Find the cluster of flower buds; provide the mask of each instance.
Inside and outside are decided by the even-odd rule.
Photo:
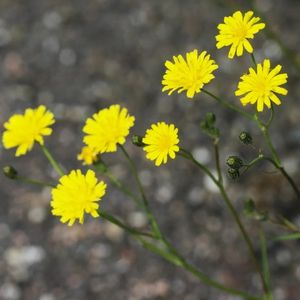
[[[226,161],[226,163],[228,166],[229,167],[227,171],[229,176],[233,179],[234,179],[238,178],[240,174],[239,172],[240,168],[244,166],[243,160],[240,157],[236,156],[229,156]]]

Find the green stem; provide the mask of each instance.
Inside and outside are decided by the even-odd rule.
[[[266,125],[260,121],[257,115],[252,116],[252,115],[245,112],[241,110],[237,107],[223,100],[211,93],[203,89],[201,90],[219,102],[224,106],[236,112],[237,112],[251,120],[255,121],[262,132],[264,138],[271,152],[273,159],[275,163],[275,166],[282,174],[287,180],[290,184],[298,197],[300,198],[300,191],[299,189],[293,180],[281,165],[281,162],[279,157],[271,140],[269,133],[269,128],[267,127],[271,124]]]
[[[152,229],[157,237],[161,239],[162,239],[162,235],[160,231],[159,227],[150,209],[148,201],[144,192],[144,190],[139,177],[138,174],[136,167],[133,161],[123,146],[119,144],[118,146],[119,146],[127,160],[128,161],[139,189],[143,202],[144,209],[151,224]]]
[[[234,111],[239,113],[247,118],[251,120],[254,120],[254,117],[250,114],[242,110],[238,107],[226,101],[225,101],[219,97],[218,97],[212,93],[202,88],[201,91],[202,91],[211,97],[216,100],[224,106]]]
[[[274,117],[274,108],[271,102],[271,110],[269,119],[267,123],[266,122],[266,127],[268,130],[271,125]]]
[[[104,171],[100,168],[98,168],[98,165],[94,165],[95,169],[99,171],[111,181],[113,185],[134,201],[139,208],[144,208],[143,204],[139,198],[133,193],[119,180],[112,174],[107,170],[103,172]]]
[[[208,285],[231,294],[243,297],[244,299],[255,300],[259,300],[259,298],[250,295],[244,292],[229,288],[211,279],[207,276],[185,261],[185,260],[171,244],[167,240],[161,232],[157,223],[151,211],[141,183],[134,163],[123,146],[119,145],[123,153],[127,159],[131,167],[133,173],[138,185],[140,192],[142,196],[145,210],[150,221],[152,229],[155,234],[155,238],[161,241],[165,247],[168,251],[161,248],[144,240],[139,236],[133,235],[136,239],[140,241],[145,248],[163,257],[175,265],[182,267],[193,274],[198,278],[204,283]],[[199,167],[203,168],[208,175],[217,183],[217,180],[206,167],[199,163],[190,155],[189,155]],[[181,149],[182,155],[188,155],[188,153]]]
[[[100,211],[99,214],[101,217],[105,219],[123,229],[132,235],[136,235],[143,236],[151,238],[155,238],[153,235],[153,234],[146,232],[142,232],[135,229],[126,225],[122,222],[113,216],[103,211]]]
[[[292,179],[283,167],[281,166],[282,167],[277,167],[277,168],[282,174],[290,184],[292,187],[294,191],[300,200],[300,191],[293,179]]]
[[[247,164],[244,164],[245,169],[242,172],[242,174],[249,170],[250,168],[258,162],[262,160],[269,160],[268,158],[264,157],[264,155],[263,154],[259,154],[258,157],[257,157],[251,161]]]
[[[218,180],[220,183],[221,184],[223,183],[223,179],[221,170],[219,154],[218,140],[215,140],[213,144],[214,144],[215,159],[217,172],[218,176]]]
[[[53,167],[61,177],[62,175],[63,177],[64,173],[62,169],[53,157],[45,145],[41,145],[41,147],[43,151],[43,152]]]
[[[182,148],[180,148],[180,152],[179,150],[178,155],[187,159],[191,161],[197,166],[205,173],[207,174],[216,185],[218,185],[218,181],[215,177],[209,170],[208,168],[196,160],[191,153],[186,150]]]
[[[251,55],[250,53],[251,59],[255,67],[256,67],[257,64],[256,61],[254,54],[255,53],[251,53]]]
[[[27,183],[40,186],[46,187],[50,187],[52,188],[56,186],[57,185],[48,183],[33,179],[20,176],[15,177],[14,179],[24,183]]]
[[[225,190],[224,186],[223,186],[222,182],[216,179],[215,178],[206,167],[201,164],[194,159],[191,153],[185,150],[185,152],[184,150],[185,156],[181,155],[195,164],[208,175],[210,174],[211,179],[212,179],[218,188],[224,200],[226,205],[229,210],[241,233],[244,240],[245,240],[250,256],[259,275],[261,279],[263,288],[266,294],[267,290],[267,287],[265,282],[258,262],[255,253],[254,248],[250,239],[243,225],[239,216],[231,202],[231,201]],[[219,160],[219,154],[217,154],[215,158]],[[216,162],[217,165],[220,165],[220,162]],[[214,150],[218,152],[218,148],[214,148],[216,149]],[[221,173],[220,171],[220,175],[222,179]]]
[[[268,290],[262,273],[258,262],[256,256],[254,248],[252,243],[248,235],[238,214],[232,204],[222,184],[220,184],[219,187],[220,192],[223,197],[224,200],[236,223],[242,235],[242,236],[246,243],[250,256],[259,275],[261,279],[262,284],[265,294]]]
[[[101,212],[101,216],[111,222],[125,230],[133,237],[142,244],[143,247],[153,253],[157,254],[171,263],[176,266],[183,267],[187,271],[191,273],[196,277],[203,283],[209,286],[225,292],[229,294],[239,296],[247,300],[262,300],[259,298],[248,294],[248,293],[228,287],[222,284],[215,281],[200,271],[190,264],[170,245],[171,249],[170,251],[167,251],[158,246],[157,245],[147,241],[143,238],[141,233],[126,226],[121,222],[117,220],[113,217],[107,213]],[[156,237],[151,236],[152,239]]]
[[[264,279],[266,283],[268,291],[266,297],[265,295],[266,300],[272,300],[273,297],[272,296],[271,290],[270,275],[269,266],[267,248],[267,244],[265,236],[262,228],[260,228],[260,239],[261,251],[262,263],[262,267],[263,271]]]

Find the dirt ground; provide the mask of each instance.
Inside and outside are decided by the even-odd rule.
[[[82,146],[82,129],[85,119],[101,108],[116,103],[126,106],[137,119],[132,133],[143,134],[151,123],[159,121],[172,122],[178,126],[182,146],[191,150],[197,159],[214,169],[211,141],[201,132],[199,125],[206,112],[214,111],[222,134],[220,143],[222,167],[226,171],[225,160],[228,155],[238,154],[250,161],[254,152],[238,142],[238,133],[245,129],[251,132],[258,146],[264,148],[260,132],[247,120],[223,108],[202,93],[196,96],[195,101],[187,101],[184,94],[169,96],[161,91],[161,81],[165,60],[175,55],[196,49],[208,51],[220,66],[214,81],[207,88],[240,106],[233,93],[240,75],[246,71],[251,62],[247,55],[232,61],[227,60],[227,49],[217,50],[215,46],[216,25],[237,9],[248,11],[253,1],[191,0],[62,0],[0,0],[0,127],[14,113],[43,104],[53,111],[57,119],[53,135],[45,140],[49,148],[66,169],[83,168],[75,158]],[[187,300],[235,300],[240,299],[205,286],[185,271],[148,252],[121,230],[101,219],[88,219],[84,225],[68,228],[50,214],[50,190],[10,181],[0,174],[0,300],[124,300],[158,299]],[[143,151],[135,147],[128,141],[126,147],[137,163],[150,204],[166,236],[187,259],[213,278],[230,286],[256,294],[260,291],[259,282],[243,241],[220,196],[211,183],[200,171],[180,157],[159,169],[145,159]],[[268,57],[275,64],[281,64],[289,76],[287,87],[289,92],[276,112],[271,134],[285,166],[299,184],[300,144],[299,70],[300,58],[299,14],[300,0],[258,0],[255,7],[267,20],[267,29],[259,33],[255,39],[255,53],[258,60]],[[286,181],[267,164],[262,163],[234,182],[227,177],[227,187],[241,216],[245,199],[252,197],[260,208],[267,210],[272,214],[282,214],[300,226],[300,205]],[[274,300],[297,300],[300,293],[300,242],[271,242],[272,237],[287,232],[275,226],[242,217],[259,254],[258,227],[263,226],[267,236]],[[57,176],[37,146],[26,156],[18,158],[0,146],[0,166],[12,164],[22,174],[45,181],[56,180]],[[109,184],[107,194],[102,202],[102,208],[138,228],[146,228],[146,219],[129,199]],[[135,192],[136,186],[122,153],[103,155],[114,174]]]

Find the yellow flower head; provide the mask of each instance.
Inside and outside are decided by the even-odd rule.
[[[228,57],[232,59],[235,55],[240,56],[243,54],[244,47],[249,53],[253,53],[253,48],[248,40],[249,39],[253,39],[255,34],[265,27],[265,23],[256,23],[261,19],[258,17],[252,17],[254,12],[250,11],[246,12],[244,16],[239,10],[231,16],[224,17],[224,23],[218,25],[219,33],[216,37],[217,42],[216,46],[219,49],[225,46],[231,46],[229,52]]]
[[[238,85],[238,89],[234,92],[236,96],[246,95],[240,99],[241,103],[245,106],[249,103],[253,104],[257,103],[257,111],[262,112],[264,107],[264,103],[268,108],[271,108],[271,101],[278,105],[282,104],[280,100],[275,93],[286,95],[288,91],[285,88],[279,87],[287,82],[288,75],[285,73],[279,74],[282,67],[279,65],[272,69],[270,67],[270,60],[265,59],[263,64],[257,64],[256,71],[252,68],[249,69],[249,73],[242,76],[240,81]]]
[[[84,213],[88,213],[93,217],[98,217],[99,215],[98,211],[99,207],[98,203],[105,194],[106,188],[106,184],[102,181],[98,182],[94,171],[90,170],[87,171],[86,175],[82,174],[80,170],[72,170],[69,175],[65,175],[60,178],[60,182],[56,187],[52,189],[52,198],[51,202],[52,212],[53,216],[59,216],[62,223],[68,222],[69,226],[73,225],[77,218],[81,224],[84,222]]]
[[[98,152],[91,148],[87,146],[84,146],[82,149],[80,154],[78,154],[77,159],[83,161],[83,165],[90,165],[94,163],[97,160],[98,156]]]
[[[199,93],[204,84],[208,83],[214,78],[213,71],[217,69],[218,67],[215,62],[216,61],[210,59],[210,55],[205,51],[198,54],[198,50],[194,50],[186,54],[186,61],[182,55],[174,56],[173,57],[174,62],[168,61],[165,62],[165,66],[167,69],[163,77],[162,83],[163,87],[162,91],[169,91],[168,94],[172,94],[176,89],[180,93],[186,90],[187,92],[186,94],[188,98],[194,98],[195,93]]]
[[[4,148],[8,149],[12,148],[17,147],[16,156],[24,155],[25,154],[32,149],[35,141],[42,145],[44,144],[43,136],[47,136],[51,134],[53,130],[49,126],[55,123],[54,116],[51,112],[47,110],[45,106],[42,105],[35,109],[30,108],[26,109],[24,114],[16,114],[11,117],[8,121],[4,123],[4,128],[6,129],[3,134],[2,140]]]
[[[83,132],[87,134],[84,138],[84,143],[98,153],[111,152],[115,152],[117,149],[117,144],[125,144],[125,138],[129,135],[129,130],[134,124],[135,118],[129,115],[126,108],[120,108],[120,105],[112,105],[108,108],[102,109],[98,113],[94,114],[92,118],[88,118],[84,127]]]
[[[169,125],[164,122],[159,122],[156,124],[152,124],[151,129],[147,129],[146,134],[142,141],[142,142],[147,145],[143,148],[146,153],[147,151],[146,157],[150,160],[155,160],[155,165],[158,166],[163,163],[165,164],[169,155],[173,159],[175,158],[176,154],[179,150],[179,146],[178,145],[179,141],[178,134],[178,129],[172,124]]]

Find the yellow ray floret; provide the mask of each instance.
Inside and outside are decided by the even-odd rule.
[[[270,64],[270,60],[266,59],[262,64],[257,64],[256,70],[252,68],[249,69],[249,73],[242,76],[235,94],[237,96],[246,95],[240,99],[240,100],[243,105],[252,104],[256,103],[257,107],[257,111],[262,112],[265,104],[269,108],[271,108],[271,102],[276,103],[274,104],[279,105],[282,103],[276,94],[286,95],[288,92],[285,88],[280,87],[287,82],[288,75],[285,73],[278,74],[281,70],[282,66],[278,65],[275,68],[271,69]]]
[[[117,144],[124,144],[127,136],[128,136],[130,128],[134,125],[135,118],[129,115],[126,108],[121,109],[120,105],[111,105],[110,107],[100,110],[98,113],[94,114],[92,118],[88,118],[84,127],[83,131],[86,135],[83,140],[86,145],[98,153],[111,152],[115,152],[117,149]]]
[[[253,11],[248,11],[243,15],[241,11],[236,11],[232,16],[228,16],[224,18],[224,23],[218,25],[219,33],[216,37],[217,43],[216,45],[218,49],[226,46],[230,46],[228,57],[232,59],[235,55],[240,56],[243,54],[244,48],[248,53],[253,53],[253,48],[248,40],[253,39],[255,34],[257,33],[265,27],[265,23],[258,23],[261,19],[258,17],[253,17]]]
[[[193,98],[195,94],[200,92],[202,87],[209,82],[214,78],[213,71],[218,68],[214,60],[210,59],[210,55],[205,51],[198,54],[198,50],[194,50],[186,54],[186,60],[182,55],[174,56],[173,57],[174,62],[168,61],[168,59],[165,63],[166,71],[163,77],[162,84],[163,86],[162,91],[168,91],[169,95],[178,89],[178,94],[186,90],[186,94],[188,98]]]
[[[24,155],[33,148],[34,142],[36,142],[42,145],[44,144],[43,136],[48,136],[52,133],[52,129],[48,127],[55,123],[54,116],[51,112],[47,110],[45,106],[42,105],[35,109],[29,108],[25,110],[24,114],[16,114],[11,117],[8,121],[4,123],[5,130],[3,134],[2,140],[4,148],[8,149],[17,147],[16,156]]]
[[[68,222],[69,226],[73,225],[77,219],[81,225],[84,221],[84,213],[90,214],[93,217],[98,217],[99,213],[98,211],[99,207],[98,203],[105,194],[106,188],[106,184],[102,181],[98,182],[94,171],[90,170],[87,171],[86,175],[82,174],[80,170],[72,170],[69,175],[65,175],[60,178],[60,182],[56,187],[52,189],[52,201],[51,199],[52,215],[60,217],[60,222],[64,223]]]
[[[78,154],[77,159],[83,161],[83,165],[90,165],[94,163],[98,158],[98,152],[91,148],[87,146],[84,146],[82,149],[80,154]]]
[[[179,150],[179,146],[178,145],[179,141],[178,134],[178,129],[172,124],[169,125],[164,122],[159,122],[156,124],[152,124],[151,129],[148,129],[144,138],[143,139],[143,143],[146,144],[143,149],[147,153],[146,156],[147,159],[155,161],[155,165],[158,166],[163,163],[167,163],[168,156],[173,159],[175,158],[176,154]]]

